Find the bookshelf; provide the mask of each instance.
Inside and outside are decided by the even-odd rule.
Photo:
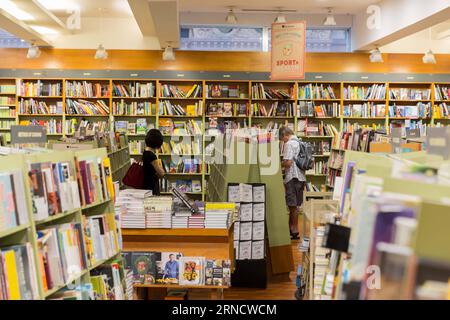
[[[71,283],[75,286],[91,283],[97,268],[105,264],[121,261],[117,229],[114,214],[113,196],[108,195],[89,204],[82,203],[77,205],[75,200],[68,200],[67,195],[59,198],[58,206],[53,205],[48,207],[52,214],[42,218],[41,204],[37,202],[36,185],[30,185],[31,181],[26,173],[30,171],[35,172],[38,165],[44,171],[44,165],[49,163],[67,168],[67,174],[70,178],[72,192],[78,193],[78,184],[75,177],[77,176],[76,161],[88,160],[101,161],[107,157],[106,149],[102,148],[82,151],[66,151],[62,152],[54,151],[21,155],[16,154],[0,157],[1,175],[23,173],[15,180],[14,195],[25,201],[23,203],[17,202],[16,209],[21,213],[17,226],[6,228],[0,232],[1,250],[10,250],[6,247],[25,245],[29,248],[28,255],[28,260],[22,260],[25,271],[33,280],[25,284],[33,288],[29,292],[33,294],[27,298],[38,299],[52,299],[63,290],[71,288]],[[74,259],[81,265],[69,264],[71,260],[65,255],[66,266],[63,278],[58,278],[51,267],[44,272],[44,266],[40,264],[42,251],[41,247],[49,245],[44,238],[51,237],[53,231],[71,235],[80,241],[80,246],[75,246],[78,258]],[[111,238],[115,240],[110,250],[105,251],[99,259],[101,252],[93,249],[92,241],[98,241],[89,237],[93,234],[87,233],[85,222],[99,217],[108,223],[108,228]],[[14,286],[11,281],[9,294],[13,294]],[[60,238],[59,246],[65,245],[64,239]],[[52,274],[51,286],[48,277],[47,272]],[[49,204],[55,203],[50,199],[58,199],[49,196]],[[20,289],[21,296],[15,298],[24,298]],[[38,211],[33,213],[33,207]],[[34,190],[34,196],[30,190]],[[50,189],[45,189],[50,193]],[[15,264],[17,269],[19,264]]]
[[[17,112],[16,107],[17,101],[16,92],[17,94],[16,79],[0,79],[0,135],[5,135],[6,142],[10,142],[10,126],[17,122]]]
[[[227,128],[252,127],[265,128],[269,125],[289,125],[299,136],[305,121],[311,124],[333,125],[339,131],[347,130],[350,126],[357,124],[368,127],[385,128],[389,131],[391,127],[410,125],[424,129],[426,126],[449,125],[450,116],[442,116],[440,112],[442,104],[449,106],[448,97],[442,95],[442,89],[450,87],[450,83],[372,82],[306,81],[292,81],[280,82],[272,81],[216,80],[101,79],[48,79],[28,78],[20,79],[0,79],[0,85],[18,85],[16,90],[0,93],[0,98],[9,97],[11,104],[7,104],[10,110],[0,112],[14,112],[10,119],[5,119],[0,115],[0,134],[9,135],[9,125],[22,122],[48,126],[52,130],[48,136],[50,140],[72,135],[75,126],[82,120],[101,123],[115,131],[117,123],[120,131],[128,134],[130,148],[129,153],[133,159],[139,160],[143,152],[145,133],[149,128],[159,128],[166,123],[178,123],[194,121],[201,127],[200,135],[166,133],[163,140],[168,143],[173,136],[179,142],[185,139],[187,144],[199,140],[200,152],[195,156],[205,164],[205,150],[208,144],[214,140],[214,131],[222,131]],[[74,101],[85,100],[95,105],[103,101],[109,111],[102,114],[80,114],[69,111],[67,100]],[[393,117],[389,115],[389,107],[416,106],[419,102],[430,106],[426,117]],[[400,89],[413,90],[429,90],[430,94],[419,99],[393,99],[390,95],[391,90],[400,94]],[[40,93],[31,90],[22,92],[21,88],[24,83],[36,83],[39,81],[43,85],[59,85],[60,91]],[[56,107],[55,112],[36,112],[29,114],[20,112],[21,102],[31,104],[31,99],[37,108],[41,104],[43,111],[52,106],[62,105],[62,111]],[[325,135],[318,137],[303,134],[302,139],[317,144],[331,142],[333,136]],[[284,104],[293,105],[293,114],[277,115],[276,110]],[[207,174],[201,176],[202,193],[193,192],[205,199]],[[317,153],[318,157],[325,158],[335,152],[331,147],[328,153],[326,147],[323,152]],[[168,106],[177,108],[180,112],[173,114],[166,113]],[[196,94],[186,95],[195,84],[199,88]],[[161,152],[161,158],[169,160],[171,152]],[[311,177],[315,183],[323,184],[323,177]],[[273,93],[283,91],[287,95],[280,97]],[[230,110],[230,103],[232,112],[223,114],[223,109]],[[266,113],[261,112],[258,106],[264,106]],[[189,114],[187,108],[197,103],[197,108],[190,107]],[[273,112],[267,115],[274,104]],[[386,115],[382,116],[382,105]],[[273,95],[268,97],[263,91]],[[86,87],[93,90],[80,90]],[[435,92],[440,89],[440,96]],[[384,96],[381,87],[386,91]]]

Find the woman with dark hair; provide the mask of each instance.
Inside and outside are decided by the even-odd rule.
[[[156,155],[156,151],[162,147],[163,141],[163,137],[160,131],[156,129],[152,129],[148,131],[146,136],[145,141],[146,146],[142,157],[144,172],[144,188],[148,190],[152,190],[153,195],[159,195],[159,179],[165,175],[165,172],[162,166],[161,161]]]

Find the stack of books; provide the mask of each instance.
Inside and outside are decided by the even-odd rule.
[[[66,99],[66,114],[83,115],[94,115],[105,116],[109,115],[109,106],[102,100],[98,100],[94,102],[89,101],[80,99],[76,100]]]
[[[188,228],[188,216],[181,216],[173,215],[172,218],[172,228],[175,229],[183,229]]]
[[[146,190],[130,189],[127,189],[120,191],[116,201],[116,205],[121,205],[121,228],[146,228],[146,214],[144,205],[144,201],[151,196],[151,191]]]
[[[165,196],[151,197],[145,199],[144,203],[146,220],[146,228],[172,228],[172,221],[173,201],[172,197]]]
[[[188,228],[198,229],[202,229],[205,228],[205,215],[203,214],[194,214],[189,217],[188,218]]]
[[[232,203],[212,203],[210,202],[205,204],[205,228],[220,229],[227,229],[230,227],[236,204]]]

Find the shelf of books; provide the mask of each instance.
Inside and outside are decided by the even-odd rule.
[[[433,110],[433,124],[437,126],[444,126],[450,124],[450,83],[434,83],[434,93],[433,97],[434,101]]]
[[[17,90],[16,87],[16,79],[0,79],[0,136],[2,136],[2,140],[7,144],[10,140],[10,126],[16,124],[17,119],[16,102],[17,104],[16,97]]]
[[[92,149],[92,150],[72,152],[68,151],[11,155],[0,157],[0,179],[4,208],[1,212],[0,235],[1,241],[0,258],[0,300],[61,299],[124,299],[123,269],[120,257],[120,249],[113,203],[114,192],[105,149]]]

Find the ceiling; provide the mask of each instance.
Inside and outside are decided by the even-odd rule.
[[[182,12],[226,12],[230,6],[236,7],[236,12],[240,12],[244,9],[268,10],[277,11],[278,8],[292,10],[297,10],[298,13],[326,13],[328,7],[333,8],[333,12],[344,14],[353,14],[367,8],[368,5],[379,2],[381,0],[274,0],[248,0],[244,1],[234,0],[227,0],[223,1],[219,0],[211,0],[207,1],[203,0],[180,0],[180,8]]]

